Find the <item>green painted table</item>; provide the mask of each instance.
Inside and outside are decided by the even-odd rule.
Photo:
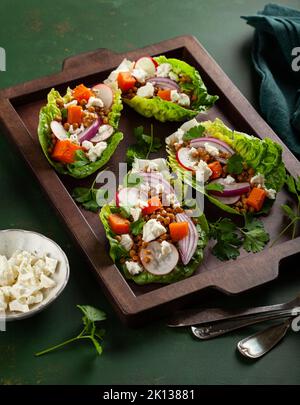
[[[65,292],[49,309],[31,319],[8,325],[8,331],[0,333],[0,383],[5,384],[256,384],[300,384],[300,367],[299,334],[291,333],[281,345],[260,361],[252,362],[242,359],[235,349],[237,341],[254,330],[248,329],[216,340],[205,342],[196,341],[185,331],[177,331],[166,328],[163,320],[133,331],[121,324],[96,283],[84,259],[73,244],[69,235],[40,190],[31,173],[13,147],[1,134],[0,141],[1,154],[0,165],[0,227],[29,229],[41,232],[57,241],[67,253],[71,266],[71,277]],[[42,2],[38,0],[0,0],[0,46],[7,50],[7,72],[0,74],[0,84],[2,88],[60,71],[62,60],[68,56],[102,47],[106,47],[121,52],[183,34],[191,34],[197,37],[251,102],[255,103],[254,80],[249,54],[253,31],[239,17],[263,9],[264,1],[230,0],[180,0],[92,0],[84,2],[77,0]],[[40,358],[34,358],[34,352],[76,334],[80,323],[80,314],[74,305],[86,303],[103,308],[108,315],[104,354],[97,358],[89,344],[79,344]],[[282,302],[295,296],[300,290],[299,269],[296,262],[283,265],[279,280],[241,296],[229,298],[215,293],[207,304],[260,305]],[[299,6],[299,0],[280,2],[295,7]]]

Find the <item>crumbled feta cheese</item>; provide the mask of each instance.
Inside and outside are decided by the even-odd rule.
[[[148,193],[149,192],[151,188],[149,184],[150,183],[145,183],[141,184],[140,188],[141,192],[146,193]]]
[[[8,262],[7,258],[4,256],[0,256],[0,286],[12,285],[13,284],[15,280],[15,276],[14,272],[9,265]]]
[[[194,157],[197,153],[197,149],[193,147],[191,147],[188,153],[191,157]]]
[[[41,279],[40,277],[41,283],[41,287],[46,289],[54,287],[56,283],[55,282],[54,280],[53,280],[49,277],[44,274],[41,274]]]
[[[122,236],[121,234],[121,239],[120,243],[123,248],[127,251],[130,251],[133,245],[133,242],[129,234],[123,234]]]
[[[71,142],[77,145],[79,145],[78,136],[77,134],[71,134],[69,139],[70,139]]]
[[[149,76],[146,71],[145,71],[142,69],[133,69],[132,75],[134,76],[139,83],[145,83],[146,80]]]
[[[161,244],[161,252],[162,256],[166,256],[172,252],[172,245],[168,242],[167,241],[163,241]]]
[[[77,104],[77,100],[75,99],[69,102],[64,104],[64,108],[67,109],[72,106],[78,105]]]
[[[156,185],[151,188],[151,195],[158,195],[164,192],[164,187],[162,183],[157,183]]]
[[[68,133],[69,131],[70,135],[77,135],[77,136],[86,129],[84,127],[82,123],[81,126],[79,128],[75,129],[74,130],[73,125],[70,125]]]
[[[170,95],[171,101],[174,102],[178,102],[179,98],[179,94],[177,90],[171,90]]]
[[[158,167],[157,163],[150,160],[149,160],[148,164],[145,168],[145,171],[148,173],[155,171],[158,171]]]
[[[29,305],[36,304],[42,302],[43,298],[43,294],[39,291],[38,292],[30,296],[26,299],[26,303]]]
[[[189,131],[190,129],[195,127],[199,125],[200,123],[194,118],[184,123],[180,126],[180,129],[185,133]]]
[[[166,159],[160,158],[150,160],[146,159],[139,159],[135,158],[135,159],[132,166],[132,173],[144,172],[144,171],[148,172],[155,171],[160,171],[158,172],[163,173],[165,172],[169,173],[169,170],[166,161]]]
[[[225,177],[223,181],[223,182],[228,185],[235,183],[235,180],[231,175],[227,175],[226,179]]]
[[[172,80],[177,82],[179,79],[178,75],[172,71],[170,71],[169,74],[169,78]]]
[[[215,157],[219,156],[219,152],[218,148],[212,145],[208,142],[205,142],[204,145],[205,150],[212,156]]]
[[[107,79],[105,80],[104,81],[105,84],[109,84],[116,81],[118,76],[119,72],[132,72],[134,66],[134,62],[132,62],[128,60],[125,57],[121,63],[115,70],[111,72]]]
[[[166,228],[165,227],[161,225],[161,223],[154,219],[151,219],[144,225],[143,230],[143,239],[145,242],[149,242],[157,238],[166,232]]]
[[[86,140],[82,142],[82,147],[86,149],[86,150],[90,150],[94,146],[92,142]]]
[[[176,195],[173,193],[169,194],[166,194],[164,197],[164,205],[168,206],[172,206],[178,202],[177,199]]]
[[[9,303],[9,307],[10,311],[11,311],[23,312],[24,313],[29,311],[29,306],[27,304],[23,304],[21,303],[17,300],[14,300]]]
[[[269,199],[273,199],[273,201],[276,197],[276,190],[272,189],[270,189],[264,188],[265,192],[266,190],[266,195]]]
[[[203,175],[203,181],[205,182],[208,180],[212,173],[212,171],[208,166],[206,162],[202,160],[201,160],[195,165],[195,169],[202,178]]]
[[[159,65],[158,64],[156,71],[156,76],[159,77],[168,77],[170,72],[172,68],[171,64],[167,63],[163,63]]]
[[[141,215],[141,210],[142,212],[141,208],[131,208],[130,211],[130,213],[134,221],[140,220],[139,219]]]
[[[102,108],[104,105],[103,101],[99,98],[92,96],[89,99],[87,105],[86,103],[86,108],[88,108],[92,106],[97,107],[98,107]]]
[[[138,199],[136,202],[135,207],[136,208],[142,209],[148,206],[148,202],[147,201],[142,199]]]
[[[179,96],[178,104],[184,107],[186,107],[190,106],[190,100],[189,96],[183,93],[180,93]]]
[[[142,266],[139,263],[131,261],[126,261],[125,264],[128,271],[131,275],[136,275],[142,272],[143,270]]]
[[[263,175],[259,173],[256,174],[256,175],[251,178],[250,183],[255,186],[259,186],[264,187],[265,183],[265,179],[264,175]]]
[[[45,264],[44,271],[47,275],[49,274],[53,274],[55,273],[58,262],[56,259],[45,256]]]
[[[153,97],[154,93],[154,88],[153,84],[148,82],[147,84],[138,88],[137,92],[137,96],[139,96],[145,98],[149,98]]]
[[[89,159],[91,162],[95,162],[101,156],[103,152],[107,147],[107,143],[103,141],[99,142],[88,150],[87,155]]]
[[[183,137],[185,133],[185,132],[183,129],[179,128],[178,130],[169,136],[165,139],[166,143],[168,146],[172,146],[176,143],[179,144],[183,143]]]

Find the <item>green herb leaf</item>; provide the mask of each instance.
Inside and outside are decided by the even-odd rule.
[[[297,215],[291,207],[285,204],[283,205],[281,205],[281,209],[283,210],[286,215],[287,216],[292,220],[296,218]]]
[[[105,320],[106,319],[106,315],[103,311],[91,306],[87,305],[77,305],[77,308],[79,308],[87,318],[88,320],[92,322]]]
[[[296,181],[291,175],[287,175],[286,178],[286,184],[288,188],[288,190],[292,193],[296,195],[298,194],[297,191]],[[298,177],[298,182],[300,182],[300,177]],[[300,187],[300,184],[299,185]]]
[[[236,259],[239,255],[239,247],[241,246],[242,242],[237,233],[238,227],[228,218],[224,218],[210,224],[210,232],[211,238],[216,239],[217,241],[216,245],[213,247],[212,252],[216,257],[223,261],[232,259]]]
[[[100,343],[97,339],[102,340],[105,333],[103,329],[96,328],[95,322],[102,321],[106,319],[106,314],[101,310],[91,306],[87,305],[77,305],[77,308],[81,310],[84,315],[82,316],[83,327],[82,331],[76,336],[63,342],[50,347],[35,354],[36,356],[40,356],[63,347],[67,345],[76,341],[83,340],[90,340],[93,344],[95,348],[98,355],[102,354],[103,349]]]
[[[72,192],[72,196],[76,202],[77,201],[79,203],[84,203],[88,201],[92,198],[91,193],[91,189],[83,187],[75,187]]]
[[[208,191],[214,191],[223,192],[224,188],[224,185],[217,183],[209,183],[209,184],[205,186],[205,190]]]
[[[193,127],[184,134],[183,139],[185,141],[190,141],[190,140],[202,137],[205,130],[205,129],[202,125],[198,125],[198,126]]]
[[[225,244],[221,242],[217,242],[215,246],[212,248],[212,252],[214,256],[216,256],[219,260],[224,261],[232,259],[235,260],[240,254],[238,248],[229,244]]]
[[[238,174],[242,173],[243,169],[243,160],[241,156],[237,154],[234,154],[228,159],[227,164],[227,169],[228,173],[233,174]]]
[[[145,222],[141,217],[140,219],[130,224],[130,228],[133,235],[136,236],[138,235],[142,232]]]
[[[130,208],[128,207],[123,207],[125,206],[119,207],[113,207],[112,205],[111,209],[111,213],[118,214],[125,218],[129,218],[131,214],[130,212]]]
[[[153,125],[151,125],[151,131],[150,135],[144,133],[144,127],[142,126],[136,127],[134,130],[134,135],[138,143],[131,145],[127,148],[126,156],[126,160],[129,165],[133,165],[132,164],[135,158],[142,159],[148,159],[149,154],[153,152],[157,152],[162,146],[161,140],[157,137],[154,137],[153,132]]]

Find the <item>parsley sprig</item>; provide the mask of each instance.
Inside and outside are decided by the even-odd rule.
[[[281,209],[282,209],[284,213],[290,220],[288,224],[279,234],[273,241],[271,245],[272,246],[292,227],[292,239],[296,238],[296,233],[297,229],[300,219],[300,176],[297,177],[297,179],[293,178],[291,175],[287,175],[285,183],[290,193],[294,194],[297,198],[297,205],[296,209],[291,208],[289,205],[285,204],[281,205]]]
[[[106,319],[106,315],[103,311],[88,305],[76,305],[82,311],[83,315],[82,320],[83,324],[83,328],[80,333],[76,336],[63,342],[41,351],[35,354],[36,356],[40,356],[50,352],[56,350],[73,342],[86,339],[91,341],[95,348],[98,355],[102,355],[101,354],[103,350],[101,344],[106,330],[97,328],[95,322],[102,321]]]
[[[163,146],[159,138],[154,136],[153,131],[153,126],[151,123],[150,131],[150,135],[145,134],[143,126],[136,127],[134,130],[134,135],[136,139],[137,143],[128,147],[126,154],[126,159],[128,164],[131,166],[135,158],[144,159],[148,159],[150,154],[150,153],[159,151],[158,150]]]
[[[96,178],[90,187],[78,187],[74,188],[72,192],[72,196],[76,202],[77,202],[82,205],[85,209],[93,212],[97,212],[100,208],[97,202],[98,198],[107,198],[109,192],[105,189],[98,188],[100,189],[95,188],[95,186]]]
[[[222,261],[233,259],[235,260],[240,254],[240,248],[243,247],[248,252],[256,253],[262,251],[269,239],[269,235],[265,230],[263,224],[260,220],[254,218],[249,214],[245,214],[245,222],[242,227],[238,227],[231,219],[227,218],[220,219],[214,223],[210,223],[210,237],[218,242],[212,247],[212,252],[216,257]]]

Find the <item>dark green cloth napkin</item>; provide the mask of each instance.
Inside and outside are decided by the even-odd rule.
[[[266,120],[283,141],[300,160],[300,71],[297,72],[292,69],[292,61],[296,58],[292,54],[293,49],[300,46],[300,11],[293,9],[273,4],[267,4],[263,11],[253,16],[243,16],[247,23],[255,28],[255,32],[252,55],[255,68],[259,75],[260,79],[260,107],[263,115]]]

